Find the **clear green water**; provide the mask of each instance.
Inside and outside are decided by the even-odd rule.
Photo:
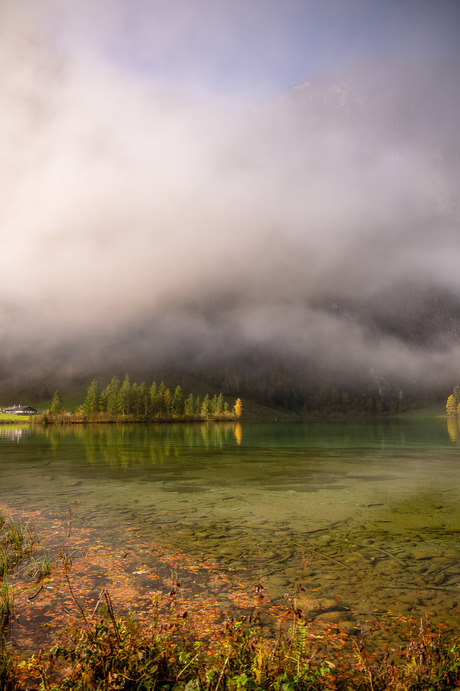
[[[77,498],[80,504],[76,519],[84,526],[93,527],[107,539],[118,540],[128,526],[136,525],[144,540],[162,540],[194,556],[212,557],[250,583],[262,579],[275,601],[294,591],[299,578],[302,556],[315,557],[302,577],[305,593],[303,605],[312,618],[319,615],[331,621],[350,621],[350,625],[389,610],[403,614],[427,612],[432,620],[445,622],[450,630],[458,628],[460,605],[460,437],[457,423],[440,418],[413,419],[403,418],[396,420],[353,422],[187,425],[78,426],[15,430],[10,426],[0,427],[0,501],[18,509],[39,509],[66,520],[69,504]]]

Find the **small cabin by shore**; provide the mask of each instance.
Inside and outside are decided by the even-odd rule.
[[[0,412],[5,414],[28,415],[33,415],[39,413],[36,409],[31,406],[14,405],[6,408],[1,409]]]

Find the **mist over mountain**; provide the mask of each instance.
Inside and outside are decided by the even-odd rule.
[[[0,73],[2,158],[0,162],[2,251],[0,258],[0,389],[4,392],[42,382],[63,382],[126,371],[141,375],[168,368],[262,396],[280,373],[302,392],[323,385],[378,390],[381,386],[439,391],[455,382],[460,365],[460,141],[460,65],[422,60],[363,63],[301,84],[266,105],[233,111],[213,103],[164,93],[140,78],[132,80],[121,70],[88,57],[71,60],[57,53],[37,29],[5,4],[0,21],[0,57],[6,68]]]

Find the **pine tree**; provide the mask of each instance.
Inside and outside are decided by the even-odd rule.
[[[108,398],[110,390],[110,386],[108,385],[102,390],[99,401],[99,406],[100,412],[101,412],[105,413],[107,410]]]
[[[56,416],[62,414],[64,411],[64,404],[60,393],[57,389],[54,394],[51,402],[49,411],[51,415]]]
[[[177,385],[173,395],[172,404],[172,413],[180,418],[184,413],[184,393],[181,386]]]
[[[165,408],[165,398],[166,386],[164,382],[165,381],[161,381],[158,387],[157,394],[157,411],[159,415],[164,415],[166,411]]]
[[[146,417],[149,416],[151,408],[150,403],[150,397],[146,382],[142,382],[139,386],[138,390],[139,408],[139,414],[140,414]]]
[[[97,415],[99,411],[100,395],[99,383],[94,378],[88,387],[87,394],[85,400],[83,404],[83,410],[85,415],[89,417],[93,417]]]
[[[165,416],[169,418],[171,416],[172,404],[173,397],[169,388],[166,388],[164,392],[163,401],[164,412]]]
[[[120,382],[118,377],[114,375],[104,394],[107,400],[107,404],[106,409],[108,415],[112,416],[116,416],[119,412],[118,401],[118,397],[120,386]]]
[[[149,391],[150,403],[150,412],[153,416],[154,415],[159,412],[158,411],[158,388],[156,382],[153,382],[151,386]]]
[[[132,410],[132,387],[129,375],[126,373],[122,384],[118,393],[118,407],[121,415],[125,415],[130,414]]]
[[[206,394],[203,400],[201,407],[201,413],[205,418],[209,417],[212,411],[211,401],[208,394]]]
[[[184,412],[187,417],[193,417],[195,413],[195,403],[194,398],[192,393],[190,393],[188,397],[186,399],[184,405]]]
[[[141,404],[140,397],[140,387],[137,382],[133,382],[131,386],[131,391],[130,410],[129,412],[137,417],[140,415]]]
[[[222,415],[224,411],[224,402],[223,395],[224,394],[220,393],[219,394],[216,398],[216,400],[214,412],[216,415]]]

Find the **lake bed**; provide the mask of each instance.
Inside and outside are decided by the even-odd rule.
[[[460,603],[460,450],[457,424],[442,418],[259,424],[253,423],[59,426],[0,429],[0,502],[17,510],[38,511],[43,518],[66,523],[70,505],[79,501],[73,519],[75,527],[86,527],[106,542],[120,545],[130,536],[129,550],[142,545],[145,567],[153,566],[159,544],[195,559],[209,560],[250,589],[260,582],[274,604],[293,596],[307,619],[327,621],[351,628],[377,620],[383,615],[427,617],[434,623],[444,623],[450,632],[458,630]],[[207,591],[225,607],[234,606],[227,596],[225,583],[206,582],[206,575],[189,574],[185,568],[176,575],[199,592]],[[139,589],[150,587],[146,579],[139,578]]]

